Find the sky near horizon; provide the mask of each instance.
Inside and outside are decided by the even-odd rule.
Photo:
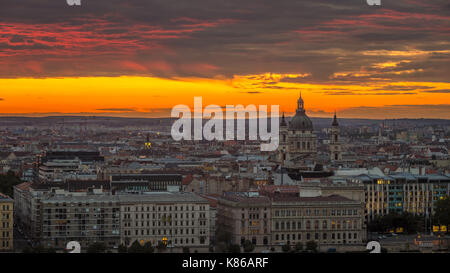
[[[168,117],[174,105],[183,104],[193,107],[194,96],[202,96],[204,105],[280,105],[280,111],[293,114],[300,89],[308,115],[315,117],[331,117],[336,109],[338,117],[357,118],[450,118],[450,2],[441,0],[382,0],[382,7],[368,6],[365,0],[287,0],[283,1],[263,0],[129,0],[82,0],[81,7],[69,7],[65,0],[17,1],[0,0],[0,115],[44,116],[49,115],[105,115],[135,117]]]

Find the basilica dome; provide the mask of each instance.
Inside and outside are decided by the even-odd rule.
[[[297,111],[295,115],[291,120],[289,124],[289,129],[294,130],[306,130],[311,131],[313,130],[313,126],[312,122],[309,118],[305,113],[304,111],[300,112],[301,111]]]
[[[313,130],[313,126],[312,122],[306,114],[305,111],[304,106],[304,102],[300,94],[300,96],[297,103],[297,108],[296,113],[289,123],[289,128],[290,130],[311,131]]]

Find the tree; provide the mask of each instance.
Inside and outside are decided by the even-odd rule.
[[[22,250],[22,253],[33,253],[33,249],[31,247],[27,246]]]
[[[163,252],[166,248],[167,247],[165,243],[161,241],[159,241],[157,247],[157,248],[159,252]]]
[[[394,231],[398,228],[403,228],[405,233],[411,234],[415,234],[419,231],[421,231],[422,227],[420,224],[422,220],[421,217],[406,212],[401,214],[393,213],[380,217],[376,218],[368,224],[368,230],[372,232],[377,232],[384,233],[394,229]]]
[[[248,252],[252,252],[255,248],[254,244],[249,240],[246,240],[243,245],[244,251],[245,252],[250,253]]]
[[[282,251],[287,253],[288,252],[291,250],[291,247],[289,243],[286,244],[282,246]]]
[[[0,175],[0,192],[3,193],[8,196],[13,197],[13,187],[21,183],[21,181],[12,171],[8,171],[6,175]]]
[[[142,252],[145,253],[152,253],[154,252],[154,248],[151,243],[150,241],[146,242],[142,247]]]
[[[450,225],[450,198],[446,195],[443,199],[439,200],[435,203],[434,215],[434,219],[433,222],[439,225],[443,225],[447,226]]]
[[[317,248],[318,246],[316,242],[314,241],[308,241],[306,244],[306,249],[311,251],[313,252],[317,252]]]
[[[228,245],[227,247],[226,243],[222,242],[218,242],[216,245],[216,248],[217,252],[221,253],[225,253],[228,252]]]
[[[303,244],[301,242],[297,242],[295,246],[295,251],[298,252],[302,251],[303,249]]]
[[[47,248],[43,247],[45,246],[39,245],[33,248],[32,248],[28,246],[23,249],[23,253],[56,253],[56,249],[55,249],[51,247]]]
[[[222,226],[218,226],[216,230],[216,239],[218,242],[222,242],[228,245],[230,244],[232,237],[232,233],[227,230],[225,230]]]
[[[87,253],[105,253],[107,249],[105,244],[102,242],[96,242],[94,243],[89,245],[87,249]]]
[[[51,247],[46,249],[46,253],[57,253],[55,248]]]
[[[241,251],[240,246],[236,244],[231,244],[228,248],[228,252],[231,253],[240,253]]]
[[[128,249],[128,252],[131,253],[143,253],[143,248],[140,243],[136,240],[135,240]]]
[[[121,244],[120,244],[118,248],[118,253],[127,253],[128,251],[127,247],[125,245]]]

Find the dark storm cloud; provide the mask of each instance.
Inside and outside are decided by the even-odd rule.
[[[18,1],[0,0],[0,56],[5,64],[0,69],[0,77],[103,76],[138,75],[169,77],[181,76],[212,77],[219,75],[230,78],[234,75],[253,75],[267,72],[300,74],[309,73],[309,78],[284,78],[283,82],[345,82],[358,83],[380,79],[400,80],[447,81],[449,72],[449,11],[447,1],[440,0],[430,1],[384,1],[381,8],[368,6],[365,0],[312,0],[308,1],[288,0],[283,1],[263,0],[166,0],[162,1],[154,0],[82,0],[82,7],[69,7],[64,0],[26,0]],[[25,61],[39,62],[41,70],[24,70],[19,67]],[[377,68],[372,65],[389,61],[400,62],[396,67]],[[335,73],[348,73],[345,77],[334,77]],[[425,53],[413,55],[407,53],[415,50]],[[265,88],[278,88],[267,83]],[[402,54],[388,54],[395,51]]]
[[[405,91],[409,91],[421,89],[430,89],[434,87],[426,86],[409,86],[411,85],[405,86],[387,85],[380,88],[376,88],[373,90],[380,90]]]
[[[422,92],[433,93],[450,93],[450,89],[439,89],[437,90],[430,90],[424,91]]]
[[[365,106],[357,107],[353,107],[345,109],[337,112],[339,116],[353,117],[368,116],[374,116],[378,113],[378,117],[388,118],[392,118],[393,116],[401,118],[421,118],[427,114],[430,116],[435,116],[444,119],[450,118],[450,104],[438,104],[434,105],[428,104],[422,105],[387,105],[379,107],[369,107]]]

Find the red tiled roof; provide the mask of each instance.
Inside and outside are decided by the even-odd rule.
[[[29,190],[31,185],[32,185],[32,182],[24,182],[15,186],[17,187],[17,188],[21,190]]]
[[[188,185],[193,181],[193,177],[192,174],[190,174],[186,176],[182,181],[182,185]]]
[[[218,199],[219,195],[215,194],[206,195],[200,194],[198,194],[202,197],[208,200],[210,204],[210,207],[217,207]]]

